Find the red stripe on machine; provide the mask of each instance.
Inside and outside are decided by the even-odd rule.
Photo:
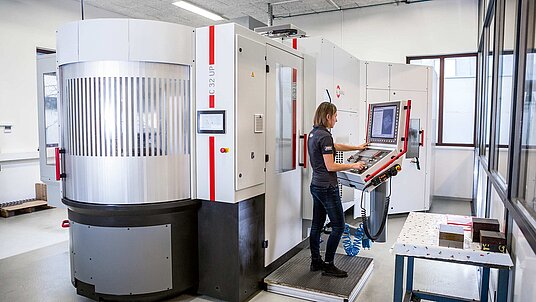
[[[368,136],[369,138],[369,129],[371,121],[371,116],[370,116],[371,114],[370,109],[371,105],[369,103],[368,108],[368,115],[367,122],[366,139],[366,143],[369,143]]]
[[[297,49],[297,38],[293,38],[292,43],[292,47],[295,49]]]
[[[209,108],[215,108],[215,96],[213,95],[209,95]]]
[[[216,197],[215,182],[215,140],[214,136],[210,136],[209,139],[209,170],[210,180],[209,179],[210,186],[210,199],[211,201],[215,201]]]
[[[213,26],[209,26],[209,65],[213,65],[214,63],[214,41],[215,27]]]

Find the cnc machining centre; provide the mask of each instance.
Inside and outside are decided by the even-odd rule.
[[[172,296],[197,285],[197,213],[199,204],[192,196],[190,115],[193,38],[192,28],[170,23],[128,19],[94,19],[65,24],[57,31],[57,59],[60,93],[60,144],[56,151],[56,179],[61,181],[63,188],[63,202],[68,208],[70,243],[71,280],[79,294],[95,300],[156,300]]]

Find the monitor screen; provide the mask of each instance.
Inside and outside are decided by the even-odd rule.
[[[396,120],[395,122],[397,106],[395,105],[388,105],[386,106],[376,106],[373,108],[372,117],[371,138],[395,139],[395,130]]]

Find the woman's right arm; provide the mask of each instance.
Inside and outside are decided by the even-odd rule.
[[[344,164],[336,163],[334,160],[334,155],[332,154],[323,154],[324,163],[328,171],[331,172],[343,171],[352,169],[361,170],[365,167],[365,163],[361,161],[356,163],[348,164]]]

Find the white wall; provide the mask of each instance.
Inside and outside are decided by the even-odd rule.
[[[446,147],[435,147],[435,168],[433,178],[434,176],[434,186],[432,195],[439,196],[444,196],[465,199],[472,197],[473,185],[474,148]]]
[[[305,31],[310,36],[323,36],[362,60],[406,63],[406,56],[430,55],[477,52],[478,0],[437,0],[432,1],[412,4],[389,5],[281,19],[275,20],[276,24],[292,23]],[[473,156],[473,149],[454,149],[436,148],[434,187],[431,195],[446,196],[460,198],[472,198]]]
[[[45,1],[33,0],[1,0],[0,5],[0,64],[2,70],[0,74],[0,123],[9,122],[13,124],[12,133],[6,133],[0,128],[0,158],[9,158],[21,153],[36,152],[38,147],[36,61],[36,47],[54,49],[56,43],[55,32],[58,26],[64,23],[80,19],[80,5],[78,1],[68,0],[49,0]],[[0,202],[17,200],[34,197],[34,183],[39,181],[39,165],[37,159],[18,162],[0,162]],[[86,6],[85,11],[86,18],[107,17],[123,17],[117,14]]]

